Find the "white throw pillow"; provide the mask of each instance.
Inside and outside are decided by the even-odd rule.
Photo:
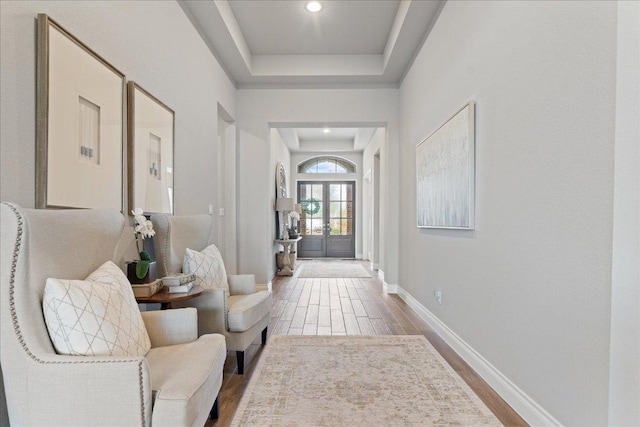
[[[220,253],[218,249],[215,245],[210,245],[201,252],[187,248],[185,254],[183,265],[183,272],[189,274],[196,274],[195,285],[199,285],[206,289],[222,289],[228,292],[229,288],[227,281],[227,277],[223,261]]]
[[[129,281],[122,271],[113,262],[108,261],[91,274],[86,280],[47,279],[43,300],[43,309],[45,321],[52,341],[58,354],[93,356],[103,355],[116,356],[145,356],[152,345],[145,327]]]

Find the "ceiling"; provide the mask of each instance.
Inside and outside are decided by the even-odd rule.
[[[180,5],[229,76],[238,87],[274,85],[375,85],[398,86],[437,18],[444,2],[439,0],[321,0],[322,10],[317,13],[307,12],[304,0],[179,0]]]
[[[358,87],[398,87],[437,19],[446,0],[319,0],[323,7],[319,13],[310,13],[305,8],[307,0],[178,0],[185,13],[235,85],[240,88],[263,87]],[[291,152],[361,152],[368,144],[379,124],[355,123],[288,123],[271,125],[276,129]],[[329,134],[321,131],[326,127],[330,129]]]
[[[366,126],[362,125],[358,127],[340,127],[336,126],[328,127],[320,127],[310,124],[293,124],[291,125],[277,125],[275,126],[285,144],[291,152],[329,152],[333,153],[342,152],[359,152],[363,151],[370,141],[377,128],[377,127]]]
[[[356,35],[352,23],[362,20],[362,6],[356,2],[324,2],[323,9],[320,13],[310,13],[305,10],[305,1],[229,1],[232,11],[241,29],[251,52],[256,55],[380,55],[384,53],[384,49],[400,3],[398,0],[376,2],[375,7],[367,12],[366,25],[360,25]]]

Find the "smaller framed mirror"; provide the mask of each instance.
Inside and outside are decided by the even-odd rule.
[[[162,213],[174,214],[174,152],[175,112],[132,80],[128,85],[128,179],[129,208],[141,208],[145,214]]]

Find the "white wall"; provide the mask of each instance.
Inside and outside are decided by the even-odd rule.
[[[449,1],[400,88],[402,126],[400,164],[401,203],[400,218],[400,286],[546,411],[565,425],[606,425],[608,421],[609,351],[611,296],[612,219],[616,66],[616,2],[488,2]],[[469,100],[476,101],[476,231],[426,230],[415,228],[415,146]],[[432,291],[442,290],[443,305],[437,305]]]
[[[13,202],[29,208],[35,206],[35,100],[36,18],[38,13],[45,13],[85,43],[126,75],[127,79],[135,81],[175,111],[175,208],[176,214],[207,213],[209,203],[217,210],[216,165],[217,106],[218,102],[231,114],[235,114],[235,89],[178,4],[172,1],[130,1],[108,2],[86,1],[13,1],[1,0],[0,5],[0,162],[0,200]],[[136,252],[132,232],[122,238],[118,260],[132,259]],[[0,405],[0,424],[8,426],[3,401]]]
[[[363,157],[362,153],[354,152],[341,152],[337,153],[317,152],[306,152],[302,153],[292,153],[291,158],[290,176],[292,177],[291,184],[291,190],[294,198],[297,200],[297,181],[355,181],[355,204],[356,208],[355,213],[355,254],[356,258],[362,258],[362,214],[363,210],[362,199],[362,179]],[[356,173],[344,174],[299,174],[297,171],[297,166],[305,161],[315,157],[328,155],[343,158],[348,160],[356,165]]]
[[[394,89],[238,89],[236,102],[239,143],[239,207],[240,263],[242,271],[255,273],[259,281],[265,282],[272,278],[272,235],[273,205],[270,200],[275,182],[275,172],[269,160],[270,154],[270,124],[287,123],[303,123],[350,124],[355,126],[387,126],[387,144],[389,148],[385,161],[390,165],[398,163],[398,143],[399,139],[398,118],[398,91]],[[388,275],[397,278],[397,238],[387,241],[388,250],[384,261],[390,266]],[[398,174],[387,176],[388,203],[385,209],[398,205]],[[389,235],[397,236],[397,222],[389,221],[384,224]]]
[[[218,192],[218,211],[212,213],[218,216],[218,238],[216,243],[223,257],[227,274],[237,274],[237,214],[236,210],[237,202],[236,192],[237,182],[237,144],[235,120],[224,110],[222,106],[218,105],[218,134],[217,147],[218,161],[216,167],[216,180]],[[221,208],[225,212],[220,212]]]
[[[380,190],[387,184],[376,177],[374,155],[379,154],[381,159],[386,158],[386,128],[377,129],[363,153],[363,175],[370,174],[371,195],[365,197],[363,202],[365,207],[363,215],[366,224],[371,216],[372,237],[372,241],[367,243],[366,252],[371,254],[371,263],[374,268],[380,268],[384,273],[386,266],[380,266],[378,261],[384,257],[385,247],[385,230],[379,227],[380,222],[385,214],[383,211],[378,212],[378,216],[376,219],[375,209],[371,203],[375,203],[379,206],[386,202],[382,200],[375,200],[378,192],[380,196],[384,196],[384,192]],[[397,218],[397,209],[394,209],[390,220],[392,221]],[[390,283],[397,285],[398,281],[397,275],[395,280]],[[392,279],[386,276],[385,281]]]
[[[273,241],[279,237],[276,233],[276,218],[279,214],[282,221],[279,226],[283,227],[289,221],[288,217],[275,211],[276,195],[276,177],[279,163],[282,163],[286,172],[286,176],[287,198],[295,198],[295,184],[292,178],[291,171],[291,158],[289,150],[276,129],[270,129],[270,162],[273,179],[271,181],[271,230],[272,252],[271,250],[272,275],[275,275],[277,271],[276,262],[276,254],[283,249],[281,245]],[[281,227],[280,232],[283,232]]]
[[[221,103],[230,114],[235,115],[235,89],[178,4],[172,1],[122,1],[116,2],[76,1],[3,1],[1,3],[0,31],[1,87],[0,114],[2,125],[0,129],[0,200],[15,202],[26,207],[33,207],[35,198],[35,20],[38,13],[45,13],[81,40],[125,74],[127,79],[135,81],[175,111],[175,205],[177,214],[207,213],[209,204],[217,205],[216,170],[217,103]]]
[[[609,426],[629,426],[640,425],[640,143],[640,2],[619,2],[618,11],[618,38],[617,59],[616,114],[613,237],[611,320],[611,342],[609,404]]]

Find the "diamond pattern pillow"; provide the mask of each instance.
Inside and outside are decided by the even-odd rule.
[[[130,284],[125,275],[113,262],[109,261],[100,267],[84,280],[47,279],[44,292],[43,305],[44,318],[52,341],[58,354],[93,356],[103,355],[116,356],[145,356],[150,348],[150,341]]]
[[[187,248],[185,254],[183,265],[183,272],[189,274],[196,274],[195,285],[199,285],[206,289],[222,289],[228,292],[229,288],[227,281],[227,277],[223,261],[220,253],[218,249],[215,245],[210,245],[201,252]]]

